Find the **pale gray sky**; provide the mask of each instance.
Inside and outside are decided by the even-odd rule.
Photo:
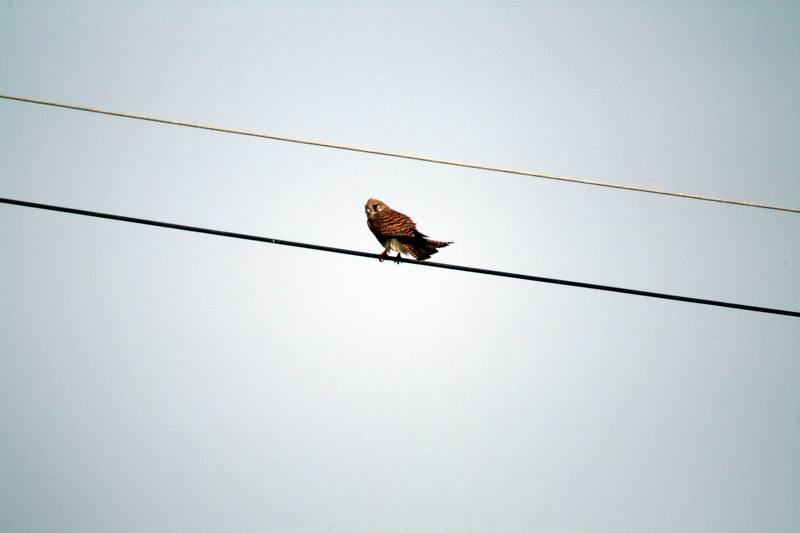
[[[140,531],[796,531],[800,525],[800,325],[797,319],[437,270],[5,206],[0,208],[0,529],[7,532]],[[263,2],[81,3],[6,1],[0,5],[0,92],[116,110],[535,171],[799,207],[800,195],[800,6],[795,2],[412,3],[306,3],[291,7]],[[377,252],[381,249],[366,227],[362,203],[373,196],[410,215],[432,237],[457,242],[435,257],[439,261],[780,308],[800,310],[800,216],[595,188],[305,147],[0,101],[0,196]]]

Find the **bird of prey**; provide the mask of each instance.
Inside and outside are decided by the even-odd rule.
[[[412,219],[406,215],[392,209],[380,200],[371,198],[366,202],[365,209],[369,228],[384,248],[379,257],[379,262],[387,258],[391,249],[399,252],[393,260],[399,264],[401,253],[410,255],[419,261],[427,259],[432,255],[438,252],[438,248],[446,247],[453,242],[432,240],[416,229],[416,225]]]

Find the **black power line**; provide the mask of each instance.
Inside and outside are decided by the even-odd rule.
[[[401,258],[401,262],[420,266],[440,268],[510,278],[598,290],[698,304],[717,306],[749,311],[800,317],[800,312],[704,299],[596,284],[499,271],[465,266],[431,262],[422,262]],[[379,258],[378,254],[259,236],[199,227],[78,209],[6,198],[0,198],[0,203],[120,221],[166,228],[274,244],[369,258]]]

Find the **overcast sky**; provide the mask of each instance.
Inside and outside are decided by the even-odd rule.
[[[800,320],[793,318],[447,271],[0,205],[0,530],[9,532],[338,531],[434,532],[539,531],[798,531],[800,519]],[[3,2],[0,7],[0,93],[345,144],[800,208],[800,5],[796,2],[724,2],[378,3],[156,2]],[[362,204],[372,196],[411,216],[432,238],[456,241],[435,257],[437,261],[800,311],[800,216],[314,148],[0,100],[0,196],[373,252],[382,250],[367,228]]]

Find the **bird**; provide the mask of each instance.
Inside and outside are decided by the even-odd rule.
[[[416,225],[410,217],[398,211],[393,210],[381,200],[370,198],[365,205],[368,226],[384,249],[378,258],[381,262],[388,258],[391,250],[398,251],[397,256],[393,258],[396,263],[400,263],[401,253],[409,255],[420,261],[430,258],[433,254],[438,253],[438,248],[442,248],[454,243],[450,241],[438,241],[430,239],[424,234],[416,229]]]

